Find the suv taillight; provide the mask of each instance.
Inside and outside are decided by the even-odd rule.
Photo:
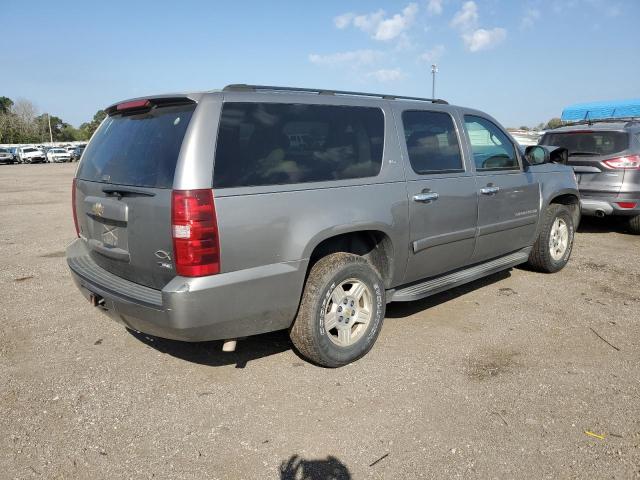
[[[614,158],[602,161],[603,163],[609,167],[613,168],[622,169],[640,169],[640,155],[628,155]]]
[[[78,237],[80,237],[79,233],[79,229],[77,213],[76,204],[76,188],[77,180],[75,177],[72,182],[72,207],[73,217],[76,233]]]
[[[205,276],[219,273],[220,269],[219,240],[216,216],[212,190],[208,189],[198,190],[173,190],[172,195],[172,231],[175,265],[177,274],[190,277]]]

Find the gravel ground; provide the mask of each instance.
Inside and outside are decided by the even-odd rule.
[[[284,331],[244,340],[234,354],[222,354],[220,342],[188,344],[131,334],[93,308],[75,290],[65,264],[63,249],[74,237],[70,206],[70,184],[75,165],[0,165],[0,478],[342,479],[351,478],[640,478],[640,238],[629,235],[615,222],[590,220],[581,226],[570,264],[559,274],[546,275],[515,269],[423,301],[389,306],[384,328],[374,349],[359,362],[334,371],[311,366],[296,355]]]

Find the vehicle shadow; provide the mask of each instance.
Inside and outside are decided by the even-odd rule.
[[[350,480],[352,477],[346,465],[335,457],[329,455],[326,459],[318,460],[307,460],[302,458],[297,455],[294,455],[280,465],[280,480]]]
[[[306,361],[293,346],[286,329],[248,337],[238,342],[236,352],[222,352],[222,341],[196,342],[186,342],[161,338],[126,328],[128,333],[141,342],[158,351],[189,362],[209,366],[223,366],[235,364],[236,368],[245,368],[250,361],[287,351],[292,350],[298,358]],[[447,291],[414,302],[398,302],[387,305],[385,319],[400,319],[449,301],[475,290],[482,288],[510,277],[510,270],[506,270]],[[307,477],[311,479],[324,477]]]
[[[385,319],[391,318],[396,319],[407,317],[449,301],[471,292],[485,287],[510,277],[512,275],[508,269],[494,274],[449,290],[424,298],[425,299],[409,302],[395,302],[387,305]]]
[[[578,233],[626,233],[626,226],[622,218],[609,216],[607,217],[601,218],[585,216],[581,220],[577,230]]]
[[[245,368],[248,362],[289,350],[293,347],[286,330],[248,337],[238,342],[236,352],[222,352],[222,341],[197,342],[185,342],[166,339],[127,329],[132,336],[143,343],[161,352],[189,362],[209,366],[223,366],[235,364],[236,368]]]

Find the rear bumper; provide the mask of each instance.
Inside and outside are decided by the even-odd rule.
[[[633,216],[640,215],[640,196],[618,195],[613,194],[607,198],[606,196],[596,198],[582,197],[580,201],[581,205],[581,214],[587,216],[607,216],[611,215],[622,216]],[[623,208],[619,206],[617,202],[636,202],[636,208]]]
[[[112,319],[132,329],[156,336],[183,341],[204,341],[242,337],[287,328],[291,325],[297,310],[307,262],[288,262],[198,278],[175,277],[160,291],[128,281],[101,268],[90,257],[83,240],[78,239],[67,248],[67,260],[73,279],[83,296],[89,300],[96,297],[100,302],[99,307]]]

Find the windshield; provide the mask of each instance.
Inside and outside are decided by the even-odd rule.
[[[574,131],[576,132],[547,133],[540,142],[541,145],[545,145],[568,148],[570,155],[607,155],[619,153],[627,149],[629,145],[628,135],[626,132],[608,131]]]
[[[77,178],[86,180],[107,183],[157,188],[172,188],[173,178],[179,153],[186,130],[196,105],[190,104],[177,106],[156,108],[142,113],[110,116],[105,119],[84,152]]]

